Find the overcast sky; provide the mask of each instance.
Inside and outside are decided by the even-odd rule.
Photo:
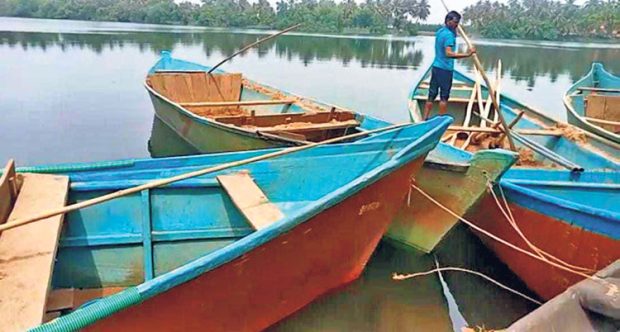
[[[428,0],[431,6],[429,19],[427,19],[427,23],[443,23],[443,20],[446,13],[440,0]],[[447,6],[452,10],[462,11],[462,9],[468,6],[477,2],[477,0],[444,0]],[[278,0],[268,0],[274,7]],[[586,0],[577,0],[576,3],[579,4],[583,4]],[[185,0],[196,3],[200,3],[200,0]],[[498,0],[506,4],[507,0]],[[363,0],[355,0],[359,3],[363,2]],[[176,0],[178,3],[184,0],[177,0]],[[335,1],[339,3],[339,0]],[[253,0],[248,1],[253,2]]]

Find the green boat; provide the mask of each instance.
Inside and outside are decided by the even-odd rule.
[[[620,77],[616,76],[605,70],[603,64],[599,63],[593,63],[590,72],[573,85],[565,94],[564,99],[564,104],[567,110],[567,116],[568,122],[585,130],[620,144]]]
[[[197,151],[207,153],[240,151],[305,144],[362,131],[384,127],[387,123],[343,108],[302,97],[244,78],[241,74],[218,71],[208,75],[209,67],[173,58],[169,52],[163,52],[161,58],[151,69],[146,79],[145,86],[151,98],[157,117]]]

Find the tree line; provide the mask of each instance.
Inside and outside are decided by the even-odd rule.
[[[577,5],[574,0],[559,1],[549,0],[510,0],[505,4],[496,1],[482,0],[464,9],[463,15],[467,23],[471,24],[472,28],[485,37],[492,38],[506,38],[554,40],[572,38],[620,38],[620,0],[589,0],[582,5]]]
[[[364,33],[379,34],[392,33],[415,34],[420,27],[419,22],[425,20],[430,12],[429,0],[367,0],[360,4],[353,0],[336,1],[332,0],[279,0],[274,9],[267,0],[202,0],[201,4],[185,2],[177,3],[173,0],[0,0],[0,16],[109,21],[166,24],[195,25],[212,27],[265,28],[282,28],[302,22],[301,31],[325,33]]]

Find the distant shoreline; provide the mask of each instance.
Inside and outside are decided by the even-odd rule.
[[[110,21],[78,20],[70,19],[36,18],[9,16],[0,16],[0,19],[20,20],[25,21],[29,20],[36,21],[63,21],[117,25],[132,25],[157,28],[161,28],[156,30],[130,30],[113,27],[101,27],[95,30],[91,29],[84,30],[87,32],[109,32],[122,31],[145,32],[176,33],[193,33],[202,31],[223,32],[234,32],[243,33],[266,34],[275,32],[280,30],[264,27],[217,27],[192,25],[162,24],[128,22]],[[482,44],[504,44],[511,46],[510,44],[520,42],[535,45],[541,45],[553,47],[572,47],[571,43],[595,44],[594,47],[606,47],[615,46],[620,47],[617,43],[620,38],[580,38],[557,40],[525,39],[517,39],[485,38],[475,34],[471,34],[472,39]],[[356,32],[329,33],[307,32],[293,32],[286,33],[287,35],[300,36],[308,36],[334,38],[355,38],[378,39],[409,40],[413,40],[417,37],[434,37],[435,31],[418,31],[418,35],[388,34],[368,34]],[[25,29],[23,30],[11,30],[4,29],[0,25],[0,31],[39,32],[43,31]],[[169,30],[165,28],[174,28]]]

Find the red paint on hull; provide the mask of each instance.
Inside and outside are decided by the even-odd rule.
[[[373,251],[405,198],[410,184],[410,176],[420,170],[424,157],[418,159],[341,202],[275,239],[230,262],[135,306],[128,308],[89,327],[92,331],[121,331],[129,328],[133,331],[184,331],[193,330],[216,331],[255,331],[262,330],[300,309],[321,295],[355,280],[361,273]]]
[[[559,258],[568,263],[598,271],[620,258],[620,241],[584,230],[557,219],[525,208],[513,203],[509,203],[510,208],[519,227],[529,241],[539,248]],[[517,251],[486,236],[476,232],[479,238],[516,274],[526,283],[528,287],[542,298],[548,300],[561,293],[568,287],[583,279],[579,276],[551,266]],[[501,213],[491,195],[487,195],[475,212],[466,217],[480,227],[528,251],[532,251],[505,218]]]

